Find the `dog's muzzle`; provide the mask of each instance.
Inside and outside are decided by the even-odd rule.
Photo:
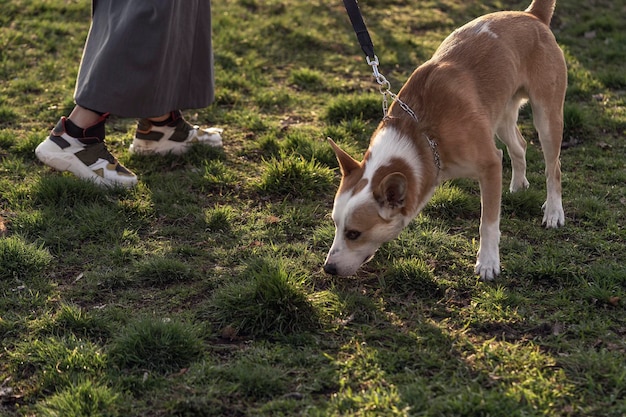
[[[344,276],[353,274],[357,268],[353,269],[355,270],[349,270],[352,272],[347,272],[344,270],[340,272],[339,267],[336,265],[338,264],[326,262],[323,267],[324,270],[327,274],[332,275],[342,275]],[[369,261],[373,258],[374,254],[368,256],[362,261],[361,265],[368,262]]]

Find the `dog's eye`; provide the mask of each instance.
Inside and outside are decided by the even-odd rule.
[[[345,235],[346,239],[351,240],[355,240],[359,238],[361,234],[361,232],[354,230],[349,230],[345,232]]]

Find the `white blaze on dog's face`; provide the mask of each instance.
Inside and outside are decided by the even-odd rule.
[[[339,161],[342,174],[342,181],[335,198],[332,216],[336,227],[334,240],[324,266],[326,272],[335,275],[345,276],[354,274],[361,265],[371,259],[379,247],[384,243],[397,237],[403,228],[414,217],[407,210],[407,191],[410,183],[415,183],[415,174],[403,157],[386,157],[384,162],[377,163],[380,158],[376,158],[376,153],[387,153],[375,146],[371,147],[366,154],[363,162],[359,163],[338,147],[334,142],[330,141]],[[409,154],[404,153],[405,157],[412,154],[412,149]],[[378,136],[384,136],[380,131]]]

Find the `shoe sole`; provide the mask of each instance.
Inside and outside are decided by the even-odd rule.
[[[141,155],[165,155],[169,154],[176,155],[180,155],[189,151],[194,144],[198,144],[203,146],[220,147],[222,146],[222,140],[219,134],[212,133],[213,138],[208,138],[210,140],[189,142],[178,142],[167,140],[162,141],[164,142],[153,142],[136,138],[130,146],[128,151],[132,154]],[[142,146],[144,142],[149,146]]]
[[[166,146],[160,145],[158,149],[153,146],[142,146],[137,143],[133,142],[129,148],[129,153],[137,155],[180,155],[188,152],[191,147],[191,143],[182,145],[177,143],[177,146]]]
[[[137,181],[127,183],[118,181],[108,180],[96,174],[77,157],[71,153],[62,151],[58,146],[48,139],[47,139],[35,148],[35,156],[43,163],[59,171],[67,171],[79,178],[95,183],[96,185],[109,187],[120,186],[128,188],[133,187]]]

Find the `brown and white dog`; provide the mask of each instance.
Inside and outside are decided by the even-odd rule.
[[[437,185],[446,180],[461,177],[475,178],[479,182],[481,194],[480,242],[475,271],[483,280],[492,280],[500,273],[499,228],[502,187],[502,152],[495,147],[494,135],[506,145],[512,164],[511,193],[529,187],[526,175],[526,143],[517,126],[518,110],[528,100],[530,104],[546,164],[547,199],[544,205],[543,224],[550,229],[564,225],[561,191],[560,151],[563,127],[563,108],[567,79],[565,59],[549,27],[556,0],[534,0],[525,12],[496,12],[478,18],[459,28],[446,38],[430,60],[417,68],[397,95],[417,116],[417,121],[395,100],[373,135],[362,162],[357,162],[330,140],[339,162],[342,180],[335,198],[332,215],[336,228],[334,240],[323,269],[333,275],[353,275],[363,263],[368,261],[382,244],[395,238],[429,201]]]

